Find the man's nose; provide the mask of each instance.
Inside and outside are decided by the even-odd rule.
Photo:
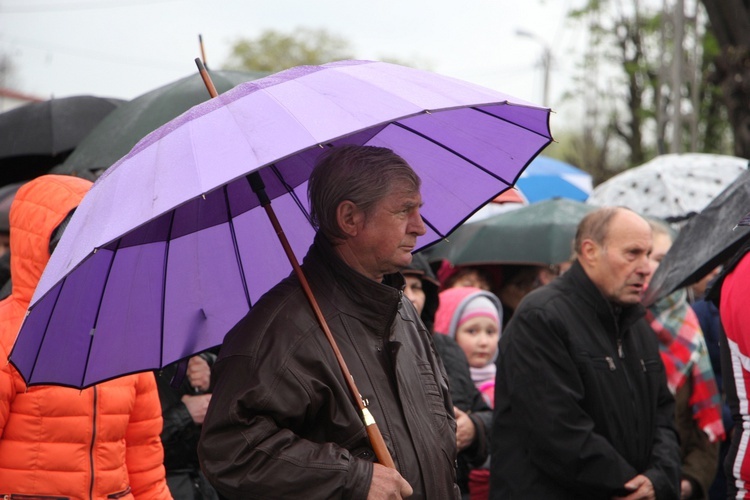
[[[410,227],[411,225],[409,233],[413,233],[419,236],[426,234],[426,227],[420,213],[418,212],[411,218]]]
[[[653,270],[652,267],[651,262],[648,256],[646,256],[639,259],[638,263],[638,267],[636,268],[636,272],[642,276],[647,277],[652,274]]]

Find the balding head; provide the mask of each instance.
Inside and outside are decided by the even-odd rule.
[[[648,222],[633,211],[622,207],[605,207],[589,213],[580,223],[576,234],[575,247],[578,259],[586,273],[607,299],[614,303],[622,305],[634,304],[640,301],[646,283],[651,271],[648,257],[652,249],[652,233]]]

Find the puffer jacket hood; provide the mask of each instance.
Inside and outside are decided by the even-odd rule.
[[[161,408],[153,372],[146,372],[117,378],[83,390],[57,386],[27,386],[8,358],[36,286],[50,257],[50,240],[55,229],[80,202],[92,185],[90,181],[65,175],[45,175],[31,181],[20,188],[11,207],[10,216],[12,294],[0,303],[0,498],[62,498],[96,500],[111,498],[126,500],[166,500],[171,498],[166,482],[163,464],[163,449],[160,437],[162,426]]]
[[[487,298],[496,306],[498,313],[499,324],[502,325],[502,306],[497,296],[490,292],[479,288],[471,287],[453,287],[439,293],[439,305],[435,317],[435,333],[447,335],[455,339],[458,323],[466,306],[470,301],[479,296],[483,296]]]
[[[11,273],[14,298],[27,307],[44,269],[50,257],[49,244],[53,232],[65,218],[71,210],[78,206],[83,197],[93,184],[89,181],[78,177],[62,175],[45,175],[29,182],[20,187],[11,206],[10,215],[10,225]]]

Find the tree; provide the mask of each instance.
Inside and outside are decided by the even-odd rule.
[[[685,16],[682,1],[676,3],[681,7],[667,10],[642,5],[642,1],[589,0],[583,8],[571,12],[571,18],[585,25],[589,32],[589,50],[582,62],[578,93],[584,96],[583,105],[585,109],[579,155],[582,160],[597,161],[595,165],[573,162],[593,174],[597,183],[625,168],[641,164],[658,153],[683,151],[724,152],[727,134],[716,86],[706,76],[711,73],[717,51],[698,11],[698,0],[693,0],[695,15]],[[591,75],[600,75],[598,80]]]
[[[238,69],[273,73],[299,65],[316,65],[338,60],[352,58],[350,45],[345,39],[329,33],[323,29],[298,28],[291,34],[281,33],[274,30],[265,30],[255,39],[239,39],[234,43],[230,57],[226,64],[228,69]]]
[[[734,155],[750,159],[750,0],[701,0],[706,10],[713,33],[720,47],[720,53],[716,59],[716,69],[712,79],[721,87],[723,99],[734,134]]]

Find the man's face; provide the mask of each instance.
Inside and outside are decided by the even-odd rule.
[[[420,193],[401,189],[393,189],[391,193],[375,205],[363,218],[357,234],[349,242],[354,250],[363,272],[374,279],[380,280],[384,274],[394,273],[411,263],[413,251],[416,245],[417,237],[426,234],[425,226],[420,214],[420,207],[422,202]]]
[[[426,299],[426,295],[423,288],[421,278],[417,276],[408,274],[404,275],[406,283],[404,289],[404,293],[406,296],[412,303],[419,314],[421,314],[425,304]]]
[[[646,284],[651,272],[649,258],[652,248],[652,237],[651,230],[647,222],[632,212],[623,211],[613,217],[603,246],[592,242],[591,265],[587,272],[592,280],[609,301],[622,305],[628,305],[640,302]]]
[[[666,234],[661,233],[653,235],[653,242],[652,251],[649,258],[649,262],[651,274],[647,279],[647,283],[649,283],[651,278],[671,247],[672,243],[671,237]]]

